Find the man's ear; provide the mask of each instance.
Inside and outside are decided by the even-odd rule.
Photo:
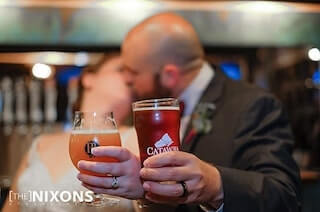
[[[167,88],[171,89],[177,86],[178,83],[180,79],[180,69],[175,65],[168,64],[170,65],[165,65],[161,71],[160,75],[160,79],[162,86],[166,87]]]
[[[85,89],[89,89],[91,88],[93,83],[94,83],[94,74],[92,73],[85,73],[82,77],[81,81],[82,85]]]

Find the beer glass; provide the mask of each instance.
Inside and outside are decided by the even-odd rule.
[[[179,151],[180,141],[179,133],[180,123],[180,115],[179,100],[172,98],[163,98],[161,99],[155,99],[139,101],[132,104],[134,117],[134,123],[138,138],[139,147],[140,153],[140,157],[142,165],[143,165],[144,160],[151,156],[165,152],[172,151]]]
[[[113,117],[113,113],[83,112],[75,112],[74,117],[72,129],[69,142],[69,152],[71,160],[74,166],[78,169],[77,165],[80,160],[92,161],[99,162],[117,162],[116,158],[106,157],[96,157],[91,153],[92,148],[100,146],[121,146],[121,142],[119,133],[116,124],[115,120]],[[108,204],[117,204],[120,199],[108,197],[107,195],[99,194],[100,195],[95,194],[92,202],[87,202],[86,204],[94,206],[102,206]],[[80,172],[84,174],[103,177],[108,176],[105,174],[101,174],[79,169]]]

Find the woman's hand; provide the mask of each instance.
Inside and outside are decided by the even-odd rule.
[[[106,146],[101,146],[92,149],[92,154],[97,157],[110,157],[115,158],[119,160],[119,162],[114,162],[110,163],[104,162],[79,161],[78,166],[81,169],[90,171],[106,175],[105,177],[100,177],[83,174],[79,173],[78,178],[82,183],[82,185],[96,193],[100,193],[123,197],[129,199],[139,199],[143,198],[144,194],[144,190],[141,183],[139,171],[140,171],[141,167],[139,158],[133,154],[127,149],[122,147]],[[118,188],[112,188],[113,177],[109,176],[108,175],[116,176],[118,181]]]

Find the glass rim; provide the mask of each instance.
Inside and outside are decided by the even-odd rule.
[[[140,108],[147,108],[154,107],[158,108],[165,107],[170,107],[179,108],[179,100],[176,98],[157,98],[155,99],[149,99],[137,101],[132,103],[132,107],[133,109]]]
[[[116,121],[114,117],[114,113],[111,111],[112,112],[107,112],[83,111],[75,111],[73,115],[72,122],[72,131],[84,130],[82,129],[85,129],[81,127],[81,129],[77,129],[79,123],[81,125],[83,119],[87,120],[84,122],[89,123],[91,123],[91,125],[85,126],[86,130],[97,130],[101,128],[97,126],[99,125],[94,124],[94,122],[99,123],[99,122],[103,123],[101,121],[102,119],[104,124],[108,123],[112,125],[109,126],[113,125],[112,128],[118,129]],[[103,129],[107,126],[104,126]]]
[[[101,115],[106,115],[110,117],[114,117],[114,115],[113,111],[109,112],[105,112],[93,111],[75,111],[74,113],[75,115],[80,114],[90,114],[88,115],[92,114]]]
[[[139,104],[144,103],[148,104],[149,103],[158,103],[172,101],[178,101],[178,99],[176,98],[158,98],[154,99],[151,99],[141,100],[131,103],[134,104]]]

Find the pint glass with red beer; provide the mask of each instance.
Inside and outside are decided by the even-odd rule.
[[[156,99],[139,101],[134,103],[133,102],[134,123],[138,138],[140,154],[141,163],[143,164],[144,160],[151,156],[165,152],[172,151],[179,151],[180,141],[179,133],[180,123],[180,112],[179,103],[177,99],[171,98],[165,98],[161,99]]]

